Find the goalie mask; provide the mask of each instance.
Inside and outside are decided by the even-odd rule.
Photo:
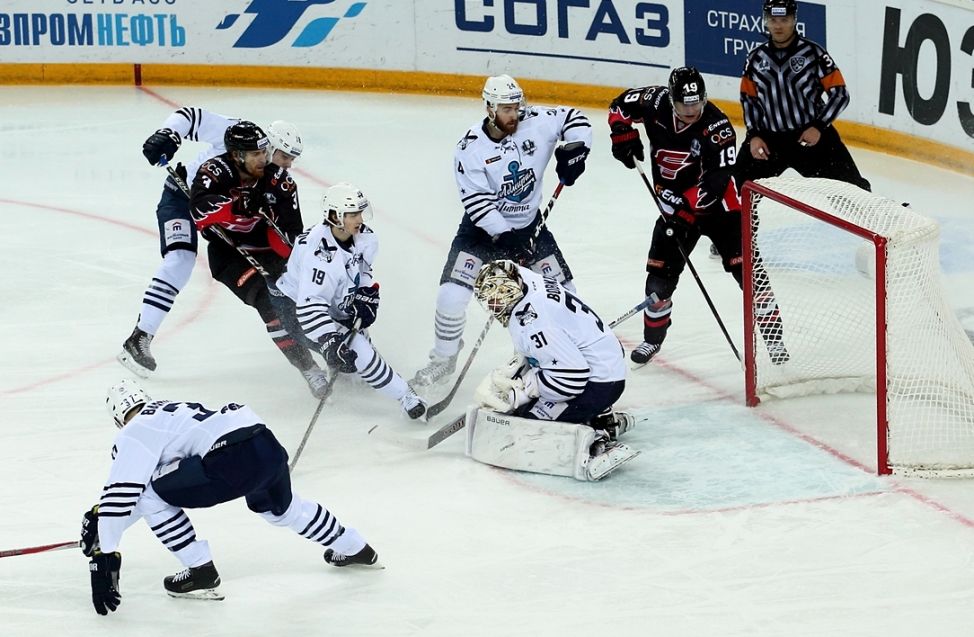
[[[129,415],[136,409],[140,408],[150,401],[150,397],[146,393],[134,380],[123,380],[108,389],[106,400],[106,407],[112,415],[117,426],[122,429],[127,423]]]
[[[267,130],[267,136],[270,146],[271,155],[276,151],[280,151],[294,158],[299,157],[303,150],[303,145],[301,137],[295,125],[289,122],[278,120],[271,123]]]
[[[348,183],[339,183],[329,188],[323,197],[323,210],[325,223],[340,229],[345,229],[344,222],[345,215],[362,213],[362,221],[371,221],[373,216],[370,202],[358,188]]]
[[[517,265],[513,261],[505,260],[497,260],[485,264],[481,269],[474,283],[475,296],[485,309],[491,313],[503,326],[508,326],[512,310],[524,296],[526,290]]]

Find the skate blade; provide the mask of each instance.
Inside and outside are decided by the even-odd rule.
[[[374,563],[370,564],[352,563],[340,566],[326,562],[331,566],[337,569],[345,571],[352,570],[383,570],[387,567],[380,561],[378,560]]]
[[[216,589],[202,589],[200,590],[192,591],[185,593],[179,593],[167,591],[168,595],[174,598],[207,601],[222,601],[225,599],[225,595]]]
[[[116,358],[119,363],[141,378],[147,379],[152,375],[152,370],[150,370],[137,363],[128,353],[123,350],[123,352],[119,353]]]

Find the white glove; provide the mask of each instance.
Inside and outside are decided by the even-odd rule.
[[[494,371],[484,377],[476,389],[474,397],[477,404],[483,407],[499,413],[509,413],[512,407],[508,399],[509,389],[503,389],[495,386]]]
[[[531,402],[540,396],[537,378],[537,370],[531,369],[520,378],[512,379],[508,399],[513,409],[516,409]]]

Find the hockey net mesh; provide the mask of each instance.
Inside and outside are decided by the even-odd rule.
[[[752,305],[755,314],[753,374],[757,396],[763,398],[850,391],[885,391],[877,385],[877,361],[884,360],[876,345],[877,313],[885,300],[885,351],[888,464],[895,472],[935,472],[964,475],[974,467],[974,348],[945,298],[940,281],[938,223],[912,209],[844,183],[824,179],[776,178],[756,182],[799,203],[796,207],[750,191],[750,224],[753,294]],[[886,299],[876,293],[876,237],[885,237]],[[778,336],[790,355],[787,362],[773,365],[768,347],[761,343]],[[772,326],[757,326],[776,300],[781,321]],[[842,222],[867,231],[860,237]]]

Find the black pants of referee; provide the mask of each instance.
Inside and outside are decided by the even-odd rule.
[[[745,181],[778,176],[788,168],[792,168],[804,177],[826,178],[847,182],[870,192],[871,185],[861,174],[847,148],[834,127],[829,126],[822,133],[819,142],[812,146],[803,146],[798,142],[803,131],[791,131],[761,134],[768,147],[770,156],[767,160],[755,160],[750,151],[751,134],[746,137],[739,152],[735,168],[735,177],[739,191]]]

